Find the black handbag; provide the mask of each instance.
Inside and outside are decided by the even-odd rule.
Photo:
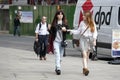
[[[38,41],[34,41],[33,49],[36,55],[38,56],[40,51],[40,45]]]
[[[67,47],[67,42],[66,41],[62,41],[61,44],[62,47]]]
[[[62,40],[61,43],[61,47],[67,47],[67,42],[64,40]],[[62,34],[59,32],[60,37],[62,38]]]

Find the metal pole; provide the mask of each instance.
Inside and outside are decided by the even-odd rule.
[[[67,0],[66,3],[68,5],[69,0]]]

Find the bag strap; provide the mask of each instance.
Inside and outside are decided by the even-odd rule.
[[[41,23],[39,23],[39,31],[41,27]]]
[[[86,32],[89,27],[87,27],[81,35],[81,36]]]
[[[39,31],[41,27],[41,23],[39,23]],[[48,28],[48,22],[46,26],[47,26],[47,30]]]

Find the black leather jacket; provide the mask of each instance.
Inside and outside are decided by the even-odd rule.
[[[55,40],[56,36],[57,30],[59,30],[63,27],[67,27],[65,28],[68,29],[68,25],[62,24],[63,25],[55,24],[57,25],[53,25],[51,28],[50,33],[53,37],[53,40]],[[63,32],[62,31],[63,41],[66,40],[66,33],[68,32]]]

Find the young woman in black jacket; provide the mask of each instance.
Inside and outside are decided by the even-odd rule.
[[[54,17],[51,27],[50,32],[53,38],[53,43],[55,58],[55,71],[57,75],[60,75],[61,73],[61,63],[64,51],[65,46],[64,48],[65,45],[60,44],[66,40],[66,35],[68,27],[67,21],[64,14],[62,10],[58,10],[60,11],[57,11]]]

